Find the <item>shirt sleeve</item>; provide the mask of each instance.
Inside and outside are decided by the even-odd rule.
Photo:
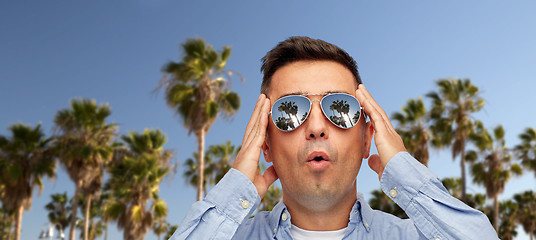
[[[239,225],[251,215],[253,214],[260,202],[260,198],[254,185],[247,177],[237,170],[232,168],[222,179],[207,195],[203,200],[195,202],[191,207],[189,211],[170,240],[191,239],[231,239],[236,231]]]
[[[497,234],[493,228],[485,214],[468,206],[461,201],[451,196],[441,183],[438,177],[426,167],[420,163],[407,152],[398,152],[389,162],[385,168],[381,178],[380,184],[383,192],[399,205],[403,209],[413,222],[417,229],[428,239],[498,239]]]

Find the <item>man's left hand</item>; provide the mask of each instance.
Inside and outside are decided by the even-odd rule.
[[[383,173],[383,171],[387,164],[393,156],[402,151],[407,151],[400,136],[393,127],[389,119],[383,110],[372,97],[363,84],[360,84],[356,92],[356,96],[367,114],[370,118],[374,132],[374,139],[378,154],[371,155],[368,159],[368,163],[370,168],[377,173],[380,180]]]

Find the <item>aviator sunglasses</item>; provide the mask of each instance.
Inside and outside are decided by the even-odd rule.
[[[282,131],[289,132],[299,127],[308,117],[311,109],[312,102],[319,101],[323,114],[336,126],[343,129],[348,129],[354,126],[359,120],[362,108],[359,102],[354,96],[343,93],[333,93],[331,94],[316,94],[294,95],[286,96],[278,99],[273,105],[270,113],[275,126]],[[320,100],[311,100],[306,96],[325,96]]]

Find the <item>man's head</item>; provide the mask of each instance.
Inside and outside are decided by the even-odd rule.
[[[273,74],[280,68],[290,63],[298,61],[318,61],[323,60],[336,62],[346,67],[353,75],[357,86],[362,83],[360,78],[355,60],[344,50],[332,44],[319,39],[313,39],[306,37],[291,37],[288,39],[281,42],[264,56],[261,60],[262,61],[261,72],[263,72],[263,81],[261,87],[261,93],[267,94],[270,86]]]
[[[286,132],[279,130],[270,118],[268,125],[267,136],[263,145],[263,151],[266,161],[272,162],[283,187],[283,198],[288,207],[314,208],[319,211],[328,210],[343,201],[352,198],[355,202],[355,180],[360,168],[362,159],[368,157],[372,135],[372,129],[362,116],[353,128],[346,129],[340,128],[331,123],[324,115],[317,101],[313,101],[308,117],[301,125],[292,131]],[[314,40],[302,37],[293,37],[281,43],[268,53],[263,59],[264,79],[262,89],[272,104],[278,99],[289,94],[295,95],[336,93],[344,93],[354,96],[360,80],[355,62],[348,54],[338,47],[320,40]],[[324,96],[307,96],[312,100],[320,100]],[[321,161],[312,161],[317,157],[321,157]]]

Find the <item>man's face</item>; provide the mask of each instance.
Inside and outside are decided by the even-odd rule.
[[[356,126],[349,129],[341,129],[334,125],[323,115],[319,102],[315,101],[312,105],[308,119],[292,132],[284,132],[279,130],[270,118],[267,131],[267,136],[263,149],[265,160],[272,161],[283,188],[283,197],[287,205],[289,201],[299,204],[317,203],[316,207],[327,204],[323,207],[330,208],[329,204],[335,204],[344,197],[353,194],[355,198],[355,181],[361,165],[363,156],[367,156],[370,145],[370,134],[365,134],[365,121],[363,115]],[[341,64],[330,61],[298,61],[284,66],[274,73],[267,96],[272,104],[282,96],[290,94],[322,94],[332,92],[346,93],[355,96],[356,84],[352,73]],[[323,96],[308,96],[312,100],[320,100]],[[319,162],[312,159],[317,156],[323,156],[323,160]]]

